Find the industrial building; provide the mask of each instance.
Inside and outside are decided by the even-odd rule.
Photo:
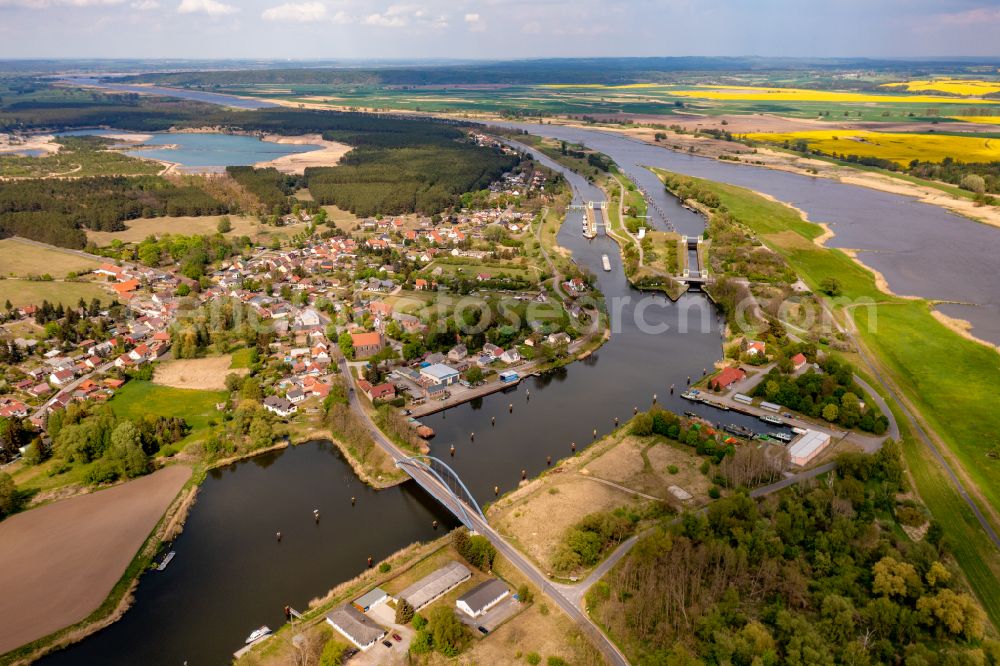
[[[799,466],[805,466],[823,451],[831,442],[831,438],[829,434],[823,432],[812,430],[807,430],[800,437],[791,444],[788,450],[791,464]]]
[[[452,561],[400,592],[399,598],[407,601],[415,610],[419,610],[425,606],[441,597],[463,582],[471,578],[471,571],[466,567],[458,562]]]

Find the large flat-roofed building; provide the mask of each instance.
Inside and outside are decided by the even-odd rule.
[[[510,594],[509,588],[503,581],[494,578],[483,582],[473,588],[459,598],[456,602],[456,606],[471,617],[476,618],[487,612]]]
[[[420,373],[423,379],[430,384],[435,385],[449,385],[457,381],[459,377],[459,372],[453,368],[444,364],[436,363],[421,369]]]
[[[419,610],[442,596],[471,577],[471,571],[459,562],[452,561],[400,592],[398,596],[408,602],[415,610]]]
[[[326,620],[330,625],[361,650],[366,650],[387,635],[385,630],[350,604],[344,604],[336,608],[326,616]]]
[[[789,447],[789,458],[792,465],[803,466],[807,464],[822,452],[831,443],[831,438],[829,434],[823,432],[812,430],[806,430],[806,432]]]

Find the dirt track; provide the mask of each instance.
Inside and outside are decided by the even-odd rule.
[[[192,472],[188,466],[173,465],[152,474],[108,489],[68,499],[15,515],[0,523],[0,615],[4,619],[0,639],[0,654],[83,620],[103,602]]]

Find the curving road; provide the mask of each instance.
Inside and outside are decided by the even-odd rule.
[[[482,518],[470,511],[468,516],[476,531],[487,538],[502,555],[535,585],[544,592],[563,610],[592,641],[605,657],[607,663],[619,666],[627,666],[628,661],[617,647],[580,608],[579,603],[582,596],[582,591],[577,595],[568,595],[562,585],[557,587],[548,580],[547,576],[511,545]],[[351,407],[362,420],[376,443],[397,463],[409,456],[385,436],[364,409],[356,390],[349,390],[349,399]],[[404,469],[438,500],[458,516],[462,515],[454,503],[458,501],[449,489],[442,485],[438,479],[421,468],[408,465]],[[349,387],[355,386],[346,359],[340,359],[340,369]],[[598,571],[605,572],[628,551],[622,550],[604,562]]]

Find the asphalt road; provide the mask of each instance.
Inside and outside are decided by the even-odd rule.
[[[488,538],[497,550],[535,585],[549,596],[578,626],[588,636],[602,653],[608,663],[618,666],[625,666],[629,663],[622,653],[579,607],[583,592],[567,595],[561,586],[557,587],[539,570],[485,521],[472,511],[467,512],[476,532]],[[358,391],[349,391],[350,404],[369,430],[375,442],[389,454],[397,463],[409,457],[383,434],[363,408]],[[404,469],[448,508],[459,515],[454,506],[455,500],[450,490],[445,487],[432,475],[417,467],[408,465]],[[596,580],[605,572],[626,553],[627,549],[620,548],[594,572],[587,580]],[[342,359],[339,365],[349,387],[354,385],[346,360]]]

